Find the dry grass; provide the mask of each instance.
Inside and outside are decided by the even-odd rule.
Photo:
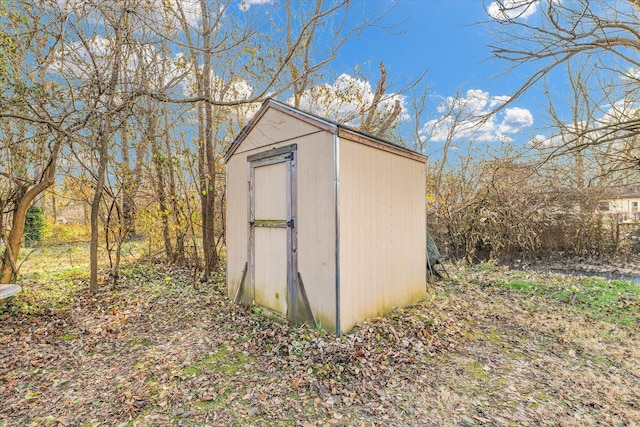
[[[434,425],[588,426],[592,425],[631,426],[640,424],[640,392],[638,288],[616,283],[618,299],[612,297],[605,282],[598,285],[566,276],[548,276],[484,266],[474,269],[452,269],[453,279],[430,286],[427,301],[369,321],[340,339],[309,328],[292,328],[230,303],[221,282],[192,286],[190,272],[158,266],[130,265],[123,272],[123,281],[117,291],[104,291],[94,298],[86,294],[84,278],[76,272],[48,276],[49,285],[42,285],[43,272],[26,274],[24,283],[29,291],[2,308],[0,331],[0,425],[141,425]]]

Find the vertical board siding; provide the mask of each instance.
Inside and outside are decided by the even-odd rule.
[[[246,155],[233,156],[227,161],[226,168],[227,175],[226,206],[226,224],[227,286],[228,294],[233,298],[243,276],[244,265],[248,262],[248,243],[249,239],[248,226],[249,219],[248,204],[248,186],[249,179],[248,172],[249,168],[246,159]]]
[[[281,315],[286,317],[287,311],[287,230],[279,228],[265,228],[259,227],[254,230],[254,268],[255,272],[254,281],[255,303],[268,308]]]
[[[253,260],[254,278],[253,276],[255,302],[284,316],[287,314],[287,256],[288,252],[286,228],[272,228],[256,227],[254,231],[254,255]],[[287,221],[287,162],[282,162],[254,168],[254,220],[274,220]]]
[[[241,281],[244,265],[248,261],[249,219],[248,205],[249,175],[248,156],[267,150],[297,143],[297,219],[296,223],[298,248],[296,253],[299,273],[303,279],[306,292],[314,316],[325,330],[332,331],[335,327],[335,294],[334,290],[335,276],[334,256],[335,250],[335,232],[333,194],[333,134],[273,109],[269,109],[239,145],[227,162],[227,280],[228,294],[233,297]]]
[[[350,141],[341,138],[340,153],[340,221],[341,291],[340,295],[341,317],[341,327],[345,332],[364,319],[381,315],[395,307],[404,306],[421,300],[426,295],[425,272],[426,257],[425,190],[425,175],[423,163]]]
[[[335,228],[333,136],[329,131],[307,136],[302,143],[298,143],[297,171],[298,187],[298,219],[297,223],[298,237],[298,266],[315,319],[326,331],[335,331],[335,274]]]
[[[266,166],[256,167],[254,173],[254,196],[255,200],[254,213],[255,219],[266,220],[285,220],[287,217],[287,184],[286,177],[287,171],[285,162],[282,162]]]

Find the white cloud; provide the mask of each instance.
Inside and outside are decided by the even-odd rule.
[[[183,15],[189,25],[193,26],[197,26],[201,19],[201,11],[200,0],[173,0],[169,1],[159,0],[145,0],[145,7],[137,10],[135,15],[142,15],[146,16],[146,20],[157,21],[177,29],[182,27],[178,21]],[[103,2],[88,2],[84,0],[55,0],[58,7],[63,11],[67,13],[81,16],[89,22],[93,23],[97,23],[104,19],[105,14],[112,13],[113,6]],[[133,15],[129,15],[132,25],[131,30],[136,32],[139,26],[139,22],[135,22]]]
[[[529,144],[534,147],[541,147],[549,145],[550,139],[550,138],[546,136],[541,134],[538,134],[534,136],[529,140]]]
[[[249,99],[253,96],[254,88],[247,81],[237,77],[236,79],[227,80],[215,74],[213,70],[211,72],[211,98],[214,103],[233,103]],[[238,123],[242,126],[258,111],[261,105],[260,101],[259,102],[243,103],[236,105],[217,107],[217,113],[224,114],[233,121]],[[196,84],[193,73],[189,73],[186,77],[183,86],[183,92],[186,97],[192,97],[197,95],[196,90]],[[196,120],[195,113],[191,119]]]
[[[562,135],[555,135],[549,136],[538,134],[529,140],[529,143],[533,148],[542,149],[554,147],[559,147],[564,145],[565,141]]]
[[[423,126],[421,134],[430,140],[436,142],[459,140],[464,139],[489,142],[494,141],[512,141],[510,135],[517,133],[522,129],[533,124],[533,116],[529,110],[516,107],[508,108],[495,114],[494,110],[509,100],[510,96],[492,96],[487,92],[477,89],[468,90],[465,97],[448,97],[444,99],[437,109],[441,116],[429,121]]]
[[[620,77],[622,81],[637,81],[640,77],[640,68],[636,67],[631,67],[623,73]]]
[[[516,107],[506,109],[504,117],[499,127],[499,131],[502,133],[517,133],[520,129],[533,125],[533,117],[530,111],[526,109]]]
[[[242,100],[249,99],[253,93],[254,89],[248,82],[240,78],[230,80],[226,80],[211,71],[211,97],[214,102],[223,103],[230,103]],[[185,77],[184,88],[184,94],[188,97],[196,96],[196,83],[194,73],[190,73]],[[202,66],[199,70],[202,71]]]
[[[637,103],[624,100],[612,104],[602,106],[602,114],[587,121],[584,120],[580,121],[563,123],[560,128],[556,128],[556,133],[551,136],[539,135],[534,136],[529,142],[533,147],[538,148],[561,147],[561,146],[587,144],[591,141],[595,141],[604,136],[604,139],[614,139],[612,133],[619,130],[618,124],[627,122],[631,118],[637,117],[640,112],[640,107]],[[622,132],[618,141],[611,143],[611,147],[615,148],[618,144],[625,144],[624,132]]]
[[[302,95],[300,102],[300,108],[323,117],[342,123],[357,127],[363,114],[371,105],[375,95],[369,82],[343,73],[331,84],[325,84],[312,87]],[[409,118],[405,105],[405,97],[400,94],[385,94],[378,106],[376,113],[382,116],[391,113],[397,100],[402,108],[399,120],[403,121]],[[293,99],[289,99],[288,103],[292,104]]]
[[[256,5],[271,4],[275,1],[273,0],[241,0],[239,6],[240,9],[244,11],[248,10],[251,6]]]
[[[201,9],[200,5],[198,0],[178,0],[174,2],[167,2],[165,7],[172,8],[177,12],[181,10],[185,17],[188,23],[192,26],[196,26],[200,21],[202,16]],[[178,24],[174,22],[173,25],[177,27]]]
[[[113,40],[100,36],[95,36],[83,42],[77,41],[64,44],[54,54],[54,60],[50,66],[51,70],[70,79],[77,79],[85,81],[96,78],[103,81],[107,81],[115,60]],[[184,58],[180,53],[163,61],[162,54],[155,46],[147,44],[126,44],[121,55],[123,67],[120,71],[120,77],[119,84],[128,85],[136,85],[141,84],[154,89],[163,90],[169,82],[183,73],[187,66]]]
[[[493,1],[487,9],[488,14],[493,18],[500,21],[504,21],[516,19],[526,19],[537,11],[539,0],[500,0],[498,1]]]

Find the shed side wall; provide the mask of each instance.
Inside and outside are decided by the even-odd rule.
[[[298,145],[298,268],[316,321],[327,331],[334,332],[336,327],[336,304],[335,281],[336,276],[335,257],[336,244],[335,230],[334,165],[333,134],[326,132],[305,137],[304,142]]]
[[[396,307],[405,306],[423,299],[426,294],[426,251],[425,170],[424,163],[341,138],[340,145],[340,194],[339,198],[340,232],[340,295],[341,329],[346,332],[364,319],[379,316]]]
[[[268,109],[237,148],[227,163],[227,237],[227,283],[229,295],[232,299],[241,280],[248,253],[248,156],[260,152],[297,143],[297,218],[296,227],[298,242],[298,267],[315,319],[328,331],[335,331],[335,227],[333,149],[333,134],[274,109]]]

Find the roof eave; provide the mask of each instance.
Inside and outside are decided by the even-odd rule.
[[[228,149],[224,156],[224,162],[227,163],[230,158],[238,147],[255,126],[256,124],[269,108],[273,108],[283,113],[288,114],[317,127],[339,136],[347,136],[354,140],[362,143],[369,142],[367,145],[371,146],[425,163],[427,159],[426,156],[413,150],[390,142],[375,135],[352,128],[314,115],[295,108],[271,98],[264,101],[260,109],[249,122],[240,132]]]
[[[225,164],[233,154],[237,148],[251,131],[260,119],[266,112],[270,108],[291,115],[315,126],[333,133],[337,133],[337,125],[331,122],[296,109],[271,98],[264,101],[259,111],[254,115],[250,121],[240,132],[234,140],[225,154],[223,160]]]

